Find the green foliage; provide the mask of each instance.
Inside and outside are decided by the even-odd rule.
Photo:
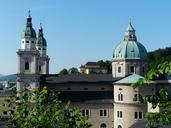
[[[148,53],[149,61],[149,67],[150,69],[156,67],[157,67],[157,65],[166,61],[170,61],[171,59],[171,53],[170,55],[171,51],[171,47],[167,47],[164,49],[159,49],[152,52],[150,52]]]
[[[64,75],[68,74],[68,70],[64,68],[65,69],[62,69],[59,73],[59,75]]]
[[[106,69],[108,74],[112,73],[112,66],[111,61],[107,60],[106,61],[100,60],[97,62],[100,66],[100,67]]]
[[[87,117],[80,116],[80,112],[78,108],[71,108],[68,102],[65,106],[59,99],[58,93],[54,91],[48,91],[45,87],[40,91],[36,90],[38,89],[31,90],[26,87],[24,87],[20,92],[20,94],[21,98],[19,99],[15,96],[11,96],[9,100],[8,98],[8,103],[12,104],[16,106],[16,108],[11,114],[7,123],[8,127],[11,128],[88,128],[91,126],[87,121]]]
[[[171,101],[168,97],[168,94],[166,90],[162,88],[157,92],[156,92],[151,95],[144,95],[140,97],[140,102],[144,103],[148,102],[152,104],[152,107],[153,109],[157,107],[157,106],[159,107],[161,112],[157,113],[152,113],[148,112],[147,115],[148,123],[148,127],[150,128],[155,127],[153,126],[159,124],[163,125],[167,125],[171,126]],[[133,86],[133,88],[138,88],[142,87],[146,82],[149,86],[150,85],[152,84],[152,80],[159,77],[167,75],[169,75],[171,70],[171,62],[166,61],[162,63],[153,68],[150,69],[145,76],[144,79],[139,79],[139,81],[131,86]]]
[[[79,74],[79,72],[77,68],[73,67],[71,68],[70,68],[68,72],[70,73],[68,74]]]

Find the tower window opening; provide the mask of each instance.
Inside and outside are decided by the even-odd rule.
[[[118,69],[118,73],[121,73],[121,67],[119,65]]]
[[[119,93],[121,94],[118,94],[118,101],[123,101],[123,94]]]
[[[29,70],[29,62],[25,62],[25,70]]]
[[[135,66],[130,66],[130,73],[135,73]]]
[[[26,43],[29,43],[29,41],[26,41]]]
[[[117,116],[118,118],[122,118],[122,111],[117,111]]]
[[[32,44],[34,44],[34,41],[31,41]]]
[[[38,48],[38,50],[41,50],[41,48]]]

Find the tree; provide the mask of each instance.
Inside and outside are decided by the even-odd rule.
[[[80,116],[80,112],[78,108],[71,108],[68,102],[65,106],[60,99],[59,101],[59,93],[56,92],[52,90],[48,91],[45,86],[41,91],[37,91],[37,89],[31,90],[26,87],[24,87],[20,92],[20,99],[19,99],[15,96],[13,96],[9,99],[7,100],[9,104],[15,105],[17,109],[13,110],[13,109],[7,111],[11,113],[11,115],[8,120],[7,124],[9,128],[88,128],[91,126],[87,121],[87,117]]]
[[[68,74],[68,70],[64,68],[65,69],[62,69],[59,73],[59,75],[64,75]]]
[[[161,110],[162,112],[157,113],[153,113],[149,112],[147,113],[148,125],[149,128],[154,128],[154,126],[158,124],[162,125],[166,125],[171,126],[171,100],[168,96],[168,95],[167,91],[163,88],[162,87],[159,91],[154,94],[150,95],[144,95],[139,97],[140,101],[144,103],[147,102],[151,103],[152,104],[152,108],[156,108],[158,106]],[[167,61],[160,64],[155,68],[150,69],[147,73],[143,79],[139,79],[139,81],[137,83],[133,84],[133,88],[138,88],[144,85],[145,82],[151,85],[151,81],[155,78],[165,75],[168,75],[170,73],[171,69],[171,62],[167,62]]]
[[[100,60],[97,62],[100,66],[100,67],[106,69],[108,74],[112,73],[112,66],[111,61],[107,60],[106,61]]]
[[[79,72],[77,68],[73,67],[71,68],[70,68],[68,72],[70,73],[68,74],[79,74]]]

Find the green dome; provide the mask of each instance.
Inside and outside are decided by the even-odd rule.
[[[22,34],[22,38],[36,38],[36,34],[35,30],[31,27],[27,27],[27,25]]]
[[[46,48],[47,45],[46,40],[43,35],[43,31],[42,26],[39,30],[37,42],[37,46],[42,46],[40,47],[45,46]]]
[[[131,22],[130,22],[125,32],[124,39],[115,49],[113,55],[113,59],[133,59],[148,60],[147,50],[145,48],[142,44],[138,42],[135,34],[135,29],[132,27]]]
[[[30,12],[29,15],[27,19],[26,26],[22,33],[22,38],[36,38],[36,33],[32,26],[32,19],[30,15]]]
[[[135,59],[148,60],[147,51],[144,46],[140,43],[136,41],[124,41],[122,42],[115,48],[113,56],[113,59]]]

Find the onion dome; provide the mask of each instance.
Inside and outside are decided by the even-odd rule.
[[[43,47],[41,46],[46,47],[47,46],[46,39],[44,37],[43,33],[43,29],[41,25],[40,23],[40,28],[38,33],[37,46]]]
[[[122,42],[118,44],[116,48],[114,49],[113,58],[114,60],[118,60],[122,59],[126,60],[127,59],[133,59],[148,60],[147,50],[145,48],[140,42],[138,42],[136,37],[135,30],[132,25],[131,22],[130,22],[125,32],[124,39]]]
[[[32,26],[32,18],[30,14],[30,9],[29,12],[27,20],[25,27],[25,28],[22,33],[22,38],[36,38],[36,33]]]

